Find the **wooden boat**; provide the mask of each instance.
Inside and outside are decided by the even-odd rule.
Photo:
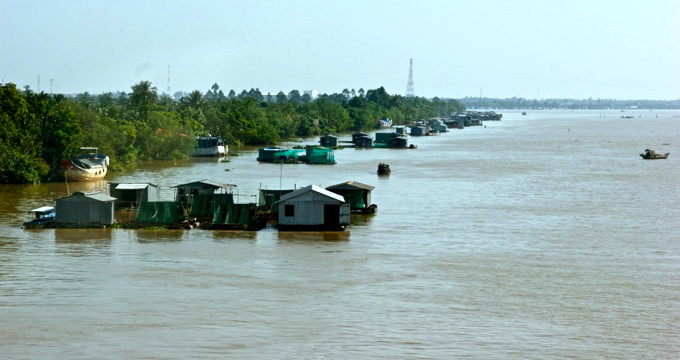
[[[67,180],[76,182],[81,181],[101,180],[106,176],[109,164],[109,156],[98,154],[98,148],[94,147],[80,147],[82,154],[73,158],[66,160],[62,160],[61,164],[64,169],[64,175]]]
[[[384,163],[379,163],[377,171],[378,175],[389,175],[391,172],[390,166],[388,164]]]
[[[44,228],[48,224],[54,221],[56,215],[56,211],[55,207],[49,206],[45,206],[29,211],[28,213],[33,215],[31,220],[23,223],[23,228],[27,229]]]
[[[667,159],[669,155],[669,153],[662,154],[656,153],[656,151],[649,149],[645,149],[644,153],[639,154],[643,159],[648,160],[663,159]]]

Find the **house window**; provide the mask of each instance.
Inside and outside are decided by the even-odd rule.
[[[284,215],[287,217],[293,217],[295,212],[294,209],[294,205],[285,205],[284,210]]]

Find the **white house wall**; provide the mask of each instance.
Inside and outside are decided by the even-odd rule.
[[[279,203],[279,223],[283,225],[320,225],[324,224],[324,206],[327,204],[336,205],[340,204],[340,215],[339,224],[349,224],[350,220],[350,203],[341,204],[337,201],[319,193],[309,192],[283,202]],[[285,205],[294,205],[294,216],[285,216]]]

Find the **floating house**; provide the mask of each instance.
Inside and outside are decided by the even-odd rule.
[[[346,202],[342,196],[314,185],[310,185],[287,194],[283,195],[277,203],[279,210],[278,220],[279,222],[279,230],[344,230],[350,221],[350,203]]]
[[[357,140],[359,139],[370,138],[368,134],[362,132],[352,133],[352,143],[356,145],[354,146],[358,146],[357,144]]]
[[[176,189],[175,200],[182,203],[185,208],[192,204],[194,196],[201,195],[209,195],[221,193],[230,193],[237,185],[220,183],[207,180],[201,180],[193,182],[174,186]]]
[[[428,130],[429,129],[425,126],[417,125],[419,126],[414,126],[410,127],[410,135],[413,136],[423,136],[427,135]]]
[[[208,194],[225,193],[231,193],[233,188],[238,186],[233,184],[218,183],[213,181],[207,180],[200,180],[193,182],[187,183],[174,186],[176,189],[176,196],[175,198],[178,202],[188,195]]]
[[[73,227],[77,228],[100,227],[111,226],[114,222],[114,205],[116,198],[98,192],[94,193],[75,192],[70,196],[56,200],[56,212],[55,223],[57,227]]]
[[[336,164],[334,156],[334,151],[332,148],[315,146],[307,146],[305,150],[306,154],[305,159],[308,164]]]
[[[320,142],[319,142],[322,147],[329,147],[333,148],[338,146],[338,139],[336,136],[330,135],[325,135],[320,138]]]
[[[286,149],[278,147],[270,147],[268,148],[263,148],[258,150],[258,158],[255,160],[262,162],[274,162],[279,160],[278,156],[277,158],[277,153],[281,153],[286,151]]]
[[[299,163],[304,162],[306,153],[304,149],[286,149],[278,147],[272,147],[270,148],[264,148],[258,150],[258,156],[257,161],[261,162],[282,163]]]
[[[350,203],[350,208],[352,213],[373,214],[377,209],[377,205],[371,203],[371,192],[376,187],[355,181],[348,181],[346,182],[326,187],[327,190],[342,196],[345,200],[345,201]]]
[[[137,208],[141,202],[159,201],[160,197],[159,186],[149,183],[121,183],[109,182],[109,194],[117,199],[115,203],[116,208]]]
[[[354,144],[356,148],[372,148],[373,146],[373,139],[366,135],[365,136],[361,136],[353,137],[353,144]]]
[[[408,141],[407,137],[400,134],[396,132],[380,132],[375,134],[376,136],[374,147],[400,148],[404,148],[408,147]]]

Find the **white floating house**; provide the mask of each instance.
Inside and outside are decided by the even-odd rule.
[[[309,185],[287,194],[283,195],[277,203],[279,211],[278,217],[279,223],[279,230],[344,230],[350,221],[350,203],[345,201],[344,197],[314,185]]]

